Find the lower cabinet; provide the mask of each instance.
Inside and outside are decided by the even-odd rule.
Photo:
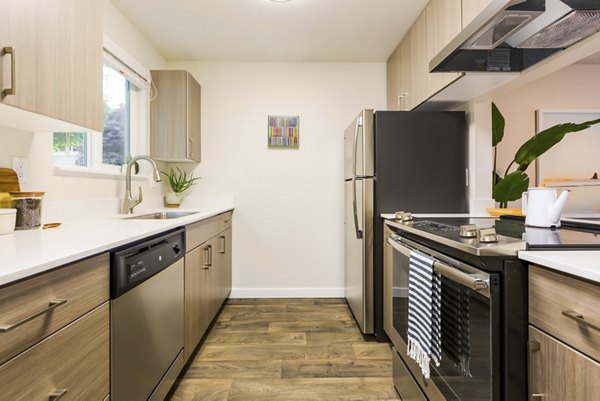
[[[184,354],[186,361],[198,344],[208,326],[209,322],[208,316],[207,271],[205,266],[208,262],[207,258],[208,244],[197,247],[188,253],[185,258],[184,305],[185,312],[184,315],[185,326],[184,335]]]
[[[232,267],[231,262],[231,212],[224,215],[216,216],[188,229],[187,234],[193,240],[187,242],[192,244],[192,249],[188,249],[185,259],[184,309],[185,307],[184,354],[187,361],[199,343],[224,302],[228,297],[231,290]],[[198,241],[204,241],[198,245]]]
[[[529,330],[530,366],[530,395],[532,400],[565,401],[590,401],[597,400],[600,392],[600,364],[592,359],[531,326]]]
[[[68,400],[104,400],[109,392],[109,304],[107,302],[0,366],[0,400],[5,401],[25,400],[29,401]]]
[[[600,286],[599,284],[537,266],[531,265],[529,269],[529,365],[528,369],[529,381],[529,399],[544,401],[592,401],[600,399]]]

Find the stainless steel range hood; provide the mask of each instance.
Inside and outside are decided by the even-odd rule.
[[[490,4],[452,41],[435,57],[430,61],[430,72],[516,72],[524,70],[556,52],[570,46],[587,37],[600,31],[600,0],[492,0]]]

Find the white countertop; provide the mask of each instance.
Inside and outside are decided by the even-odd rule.
[[[197,213],[175,219],[151,220],[124,219],[123,215],[82,222],[74,222],[66,223],[57,228],[43,230],[39,229],[18,231],[4,235],[0,235],[0,285],[4,285],[108,250],[167,230],[199,221],[233,209],[233,204],[213,207],[204,207],[197,209],[162,209],[157,211],[183,212],[193,211]],[[150,213],[147,211],[133,214],[132,216]]]
[[[519,258],[533,263],[559,271],[583,278],[600,283],[600,251],[575,251],[564,250],[560,251],[523,251],[519,252]]]
[[[488,215],[479,215],[464,213],[455,213],[451,214],[447,213],[446,214],[432,213],[417,213],[412,215],[413,217],[422,218],[472,218],[481,217],[494,218]],[[396,217],[394,213],[389,214],[385,213],[379,216],[385,219],[395,219]]]

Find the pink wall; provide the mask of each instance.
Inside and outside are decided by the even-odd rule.
[[[494,101],[506,119],[505,137],[498,147],[498,155],[497,166],[499,171],[503,173],[520,145],[535,134],[535,113],[536,109],[571,110],[600,110],[600,65],[584,64],[574,64],[538,80],[525,85],[511,92],[495,97]],[[600,188],[572,191],[571,198],[567,206],[570,211],[587,210],[591,209],[600,210]],[[532,187],[534,184],[535,171],[533,164],[527,171],[530,177]]]

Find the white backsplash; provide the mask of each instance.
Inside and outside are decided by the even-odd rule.
[[[46,223],[96,220],[100,218],[105,218],[118,217],[123,199],[117,198],[102,198],[104,199],[66,201],[44,202],[42,206],[42,223]],[[228,205],[233,206],[233,195],[218,195],[216,196],[189,196],[184,198],[181,204],[181,209],[192,209],[196,210],[208,207]],[[136,214],[164,209],[164,201],[163,196],[149,196],[144,198],[143,202],[134,208]]]

